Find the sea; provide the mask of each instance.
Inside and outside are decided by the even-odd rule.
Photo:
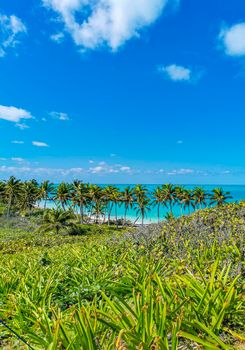
[[[228,202],[238,202],[245,199],[245,185],[198,185],[198,186],[204,188],[207,192],[211,192],[213,188],[221,187],[224,191],[229,192],[232,197]],[[157,207],[151,206],[151,210],[147,212],[145,218],[144,222],[149,224],[152,223],[156,223],[158,220]],[[141,220],[136,213],[137,209],[133,208],[128,210],[127,215],[127,219],[134,223],[136,219],[139,224]],[[160,210],[160,220],[164,220],[169,211],[166,207],[162,206]],[[132,187],[136,186],[133,184],[111,184],[116,187],[122,192],[128,186]],[[117,218],[123,218],[125,210],[122,204],[117,210]],[[149,192],[149,193],[153,192],[155,188],[162,185],[156,184],[146,184],[145,186]],[[180,216],[180,208],[178,205],[174,205],[173,212],[174,216]],[[197,185],[182,185],[187,189],[194,189]],[[47,207],[51,208],[56,206],[53,202],[49,202]],[[115,209],[114,207],[111,214],[111,218],[114,219],[115,217]],[[99,184],[99,186],[104,187],[108,186],[108,184]],[[188,214],[189,211],[183,212],[183,214]],[[190,209],[191,213],[194,209]]]

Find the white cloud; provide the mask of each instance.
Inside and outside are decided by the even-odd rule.
[[[32,144],[33,146],[40,147],[49,147],[49,145],[47,143],[38,141],[33,141]]]
[[[240,56],[245,55],[245,23],[239,23],[228,28],[222,29],[221,34],[220,32],[220,37],[223,43],[224,48],[227,55],[236,56]]]
[[[68,114],[60,112],[50,112],[49,114],[52,118],[61,120],[62,121],[66,121],[71,119],[69,117]]]
[[[26,27],[20,18],[19,18],[14,15],[9,16],[1,14],[0,15],[0,47],[0,57],[2,57],[6,55],[8,49],[15,48],[18,43],[19,45],[19,38],[21,34],[23,34],[27,33],[27,31]]]
[[[64,33],[60,32],[55,34],[54,34],[50,36],[51,40],[56,42],[57,43],[61,43],[63,41],[64,37]]]
[[[194,170],[192,169],[186,168],[182,168],[180,169],[175,169],[168,172],[167,171],[167,175],[184,175],[193,174],[194,172]]]
[[[4,166],[0,166],[0,174],[4,174],[4,178],[12,175],[19,176],[28,178],[37,177],[44,177],[42,178],[50,177],[54,177],[58,179],[61,177],[71,176],[75,178],[75,177],[84,173],[84,170],[81,168],[50,168],[40,167],[18,166],[10,166],[2,165]]]
[[[127,41],[133,37],[138,37],[142,29],[154,23],[161,14],[165,6],[169,0],[79,0],[43,0],[43,5],[57,12],[59,17],[65,26],[65,30],[70,33],[76,45],[88,49],[96,49],[102,46],[106,46],[115,51]]]
[[[24,124],[18,123],[23,119],[32,119],[33,117],[30,112],[27,111],[23,109],[14,107],[12,106],[6,106],[0,105],[0,119],[1,119],[12,122],[17,123],[16,126],[21,127],[19,128],[23,127]]]
[[[159,72],[164,74],[165,75],[170,79],[173,81],[177,82],[178,81],[190,81],[192,78],[192,71],[188,68],[179,65],[173,64],[166,66],[159,66],[158,69]]]
[[[14,141],[11,141],[12,144],[24,144],[24,141],[12,140]]]
[[[134,171],[128,166],[124,166],[120,164],[114,164],[110,165],[103,161],[102,161],[98,163],[98,165],[91,167],[88,169],[88,173],[97,174],[104,174],[119,173],[123,173],[128,172],[126,173],[131,173]]]
[[[28,174],[32,169],[28,167],[20,167],[4,166],[0,166],[0,173],[5,173],[9,174],[6,176],[14,175],[12,174],[18,175],[16,174],[26,173]]]
[[[132,169],[128,166],[123,166],[119,169],[124,172],[128,172]]]
[[[11,159],[12,161],[21,163],[25,161],[23,158],[17,157],[12,157]]]
[[[70,167],[69,172],[75,173],[79,173],[83,172],[84,169],[82,168],[71,168]]]
[[[5,52],[0,46],[0,58],[5,56]]]
[[[29,126],[23,123],[17,123],[16,126],[17,127],[22,130],[28,129],[29,127]]]
[[[88,170],[93,174],[97,174],[105,171],[105,168],[102,166],[94,166],[96,167],[92,167]]]

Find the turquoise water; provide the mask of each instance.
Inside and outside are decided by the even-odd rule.
[[[229,201],[233,202],[237,202],[241,200],[245,200],[245,185],[219,185],[221,186],[214,185],[199,185],[204,189],[209,192],[213,189],[218,187],[222,187],[223,190],[231,193],[232,199]],[[157,217],[157,207],[151,207],[151,211],[147,212],[145,222],[157,222],[158,218]],[[133,221],[137,218],[136,214],[136,210],[129,210],[127,215],[128,219]],[[166,207],[162,207],[160,213],[160,217],[162,220],[169,211]],[[180,208],[177,204],[173,209],[174,216],[180,216]],[[155,188],[160,185],[145,185],[149,192],[153,192]],[[121,208],[118,208],[118,217],[123,217],[124,213],[123,205]],[[129,184],[130,185],[115,185],[121,190],[128,186],[134,186]],[[187,189],[192,189],[198,186],[194,185],[185,185],[184,187]],[[182,214],[188,214],[187,213]]]
[[[204,189],[209,192],[213,189],[217,187],[222,187],[224,191],[230,192],[232,197],[231,202],[237,202],[241,200],[245,200],[245,185],[199,185]],[[157,222],[157,207],[151,207],[151,211],[147,212],[145,219],[145,223]],[[128,210],[127,217],[129,220],[134,221],[137,219],[136,210],[132,209],[133,210]],[[124,205],[118,208],[117,213],[118,211],[118,218],[123,218],[124,214]],[[163,220],[169,209],[162,207],[160,213],[160,218]],[[133,187],[135,185],[127,184],[122,185],[112,185],[117,187],[121,192],[125,187],[129,186]],[[155,188],[160,185],[144,185],[148,190],[149,192],[153,192]],[[180,210],[179,206],[174,206],[173,212],[175,216],[180,216]],[[197,185],[185,185],[184,187],[188,189],[193,189]],[[47,207],[52,207],[56,204],[50,202]],[[113,209],[111,218],[113,219],[115,214],[115,209]],[[107,185],[99,185],[102,187],[109,186]],[[140,218],[139,221],[140,223]]]

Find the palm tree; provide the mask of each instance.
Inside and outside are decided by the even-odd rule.
[[[137,213],[137,215],[141,216],[142,222],[142,227],[144,224],[144,219],[146,215],[146,212],[151,210],[150,205],[149,207],[150,202],[150,198],[146,196],[142,196],[138,198],[136,204],[138,208]]]
[[[206,202],[207,197],[208,195],[206,191],[203,188],[199,187],[195,187],[193,191],[193,195],[194,203],[195,207],[199,207],[199,209],[202,209],[202,207],[207,205]]]
[[[108,227],[110,224],[110,219],[112,210],[114,205],[114,201],[117,200],[118,200],[118,188],[114,186],[109,185],[103,189],[103,196],[105,203],[107,207],[108,219]]]
[[[86,204],[89,208],[89,217],[91,218],[92,214],[93,216],[94,207],[99,205],[97,204],[100,203],[104,203],[103,192],[101,187],[97,185],[89,184],[86,187]]]
[[[7,217],[9,217],[11,209],[14,203],[14,201],[16,201],[20,195],[21,191],[21,182],[13,176],[11,176],[8,181],[5,182],[5,195],[7,202]]]
[[[38,183],[35,181],[27,181],[21,184],[21,191],[19,204],[21,209],[23,210],[27,210],[31,211],[35,206],[36,203],[38,199],[39,193]]]
[[[101,201],[96,201],[92,206],[92,215],[95,215],[95,222],[97,223],[99,222],[99,218],[100,216],[104,216],[105,212],[105,210],[104,212],[105,207]]]
[[[210,203],[211,205],[216,204],[219,206],[220,206],[226,203],[228,199],[230,199],[233,197],[230,194],[230,192],[226,192],[221,188],[216,188],[212,190],[212,193],[210,197]]]
[[[134,189],[134,191],[136,199],[136,206],[138,207],[137,214],[137,215],[141,216],[142,222],[142,227],[144,224],[144,219],[146,215],[146,212],[150,210],[150,205],[149,207],[150,201],[150,200],[147,189],[142,185],[136,185]]]
[[[84,207],[85,209],[88,203],[88,186],[78,180],[75,180],[73,183],[73,189],[72,196],[72,200],[75,206],[78,205],[79,207],[81,219],[82,224],[84,220]]]
[[[65,231],[69,231],[72,229],[76,229],[77,225],[74,220],[75,220],[74,214],[69,210],[65,211],[61,209],[54,209],[53,207],[53,209],[45,211],[43,220],[43,224],[39,227],[37,231],[42,233],[54,231],[57,235],[61,230]]]
[[[49,182],[49,180],[45,180],[47,181],[43,181],[40,186],[39,195],[40,200],[44,200],[44,209],[46,209],[46,206],[47,202],[54,193],[54,184]]]
[[[175,186],[171,184],[166,184],[162,186],[163,198],[163,199],[167,204],[168,202],[169,210],[170,208],[170,213],[173,213],[173,206],[175,202],[176,198],[176,195]]]
[[[183,205],[182,201],[185,190],[186,189],[182,186],[176,186],[175,189],[175,201],[179,204],[180,208],[180,214],[182,217],[183,211]]]
[[[117,187],[112,193],[110,199],[110,200],[113,204],[115,208],[115,217],[117,228],[118,226],[118,215],[117,211],[119,202],[120,204],[121,198],[121,194],[118,189]]]
[[[61,204],[63,210],[65,210],[65,206],[68,205],[71,198],[71,185],[63,182],[59,184],[57,188],[56,194],[54,198],[54,200],[59,201],[57,202]]]
[[[133,190],[136,197],[137,198],[142,197],[140,196],[145,196],[148,192],[147,188],[144,186],[140,184],[139,184],[135,185],[135,186]]]
[[[5,183],[4,181],[0,181],[0,203],[3,203],[5,198]]]
[[[124,225],[126,224],[127,218],[127,213],[130,207],[130,209],[132,209],[135,201],[134,194],[134,193],[133,189],[128,186],[128,187],[125,188],[121,195],[121,200],[124,205],[125,210],[124,213]]]
[[[164,203],[163,198],[163,193],[161,188],[159,187],[158,187],[153,191],[152,196],[153,194],[153,199],[152,204],[155,206],[157,206],[158,224],[160,221],[160,208],[163,203]]]
[[[190,207],[194,207],[193,199],[193,195],[191,190],[184,190],[182,196],[181,203],[183,206],[184,210],[188,209],[189,214],[190,212]]]

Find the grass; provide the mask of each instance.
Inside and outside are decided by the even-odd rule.
[[[0,232],[0,317],[36,349],[68,349],[72,350],[113,349],[196,349],[200,348],[213,349],[222,349],[241,348],[244,344],[244,255],[245,205],[241,203],[201,211],[189,216],[129,232],[121,231],[103,226],[83,226],[84,231],[81,236],[56,235],[48,234],[37,235],[33,230],[36,222],[25,222],[26,227],[18,228],[16,222],[2,222]],[[0,349],[27,349],[27,347],[0,324]]]

